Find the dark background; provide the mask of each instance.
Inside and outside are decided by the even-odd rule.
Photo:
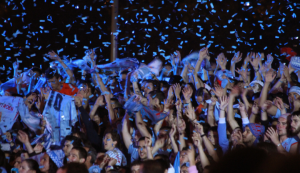
[[[142,61],[149,62],[155,54],[166,56],[179,49],[183,58],[192,51],[197,51],[206,44],[211,43],[210,50],[211,55],[214,59],[222,51],[230,59],[235,51],[241,51],[245,54],[250,51],[257,51],[273,54],[276,62],[281,59],[279,48],[288,46],[293,48],[296,52],[299,44],[299,16],[292,16],[300,13],[300,1],[274,0],[245,1],[229,0],[214,0],[206,2],[202,0],[179,0],[119,0],[118,33],[118,58],[134,57]],[[12,64],[17,58],[23,62],[19,65],[21,70],[25,67],[40,66],[45,70],[49,65],[49,61],[44,60],[43,55],[51,50],[62,50],[58,55],[74,59],[83,58],[86,48],[97,48],[98,63],[107,63],[110,57],[111,21],[111,5],[113,1],[107,0],[70,0],[66,1],[60,0],[0,0],[0,68],[5,66],[5,71],[0,70],[1,80],[12,77]],[[14,38],[13,34],[18,30],[23,33]],[[73,41],[76,33],[78,42]]]

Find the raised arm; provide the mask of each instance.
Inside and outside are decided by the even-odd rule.
[[[236,52],[233,58],[232,57],[231,63],[230,70],[234,77],[235,77],[235,67],[236,63],[240,62],[242,59],[242,52],[241,54],[239,50],[237,53]]]
[[[196,133],[194,132],[192,137],[194,144],[198,149],[199,154],[200,158],[200,163],[201,161],[202,167],[203,169],[210,164],[208,159],[205,153],[202,145],[202,141],[199,133]]]
[[[104,97],[105,95],[105,99],[107,104],[107,108],[108,110],[110,123],[113,124],[115,121],[116,117],[113,109],[111,104],[111,100],[109,99],[111,99],[110,94],[105,94]]]
[[[172,126],[172,129],[170,130],[169,137],[170,138],[172,147],[175,154],[179,153],[178,152],[178,147],[175,140],[176,129],[176,125],[174,123]]]
[[[127,149],[128,149],[132,142],[131,139],[132,138],[130,134],[128,128],[129,130],[128,126],[129,114],[128,116],[127,112],[123,118],[122,134],[124,142],[125,145]]]
[[[75,82],[75,78],[73,73],[72,70],[71,71],[68,67],[62,60],[54,51],[50,51],[48,54],[50,59],[58,61],[62,66],[64,70],[67,74],[69,78],[69,83],[73,83]]]
[[[258,80],[262,80],[262,78],[259,72],[259,67],[263,66],[262,65],[262,61],[261,60],[263,59],[264,55],[263,53],[259,54],[258,52],[255,56],[255,58],[253,54],[255,53],[251,53],[250,57],[253,57],[250,60],[250,62],[255,72],[255,78],[253,79]]]
[[[262,91],[260,95],[259,104],[259,105],[261,108],[267,99],[268,89],[270,84],[274,79],[276,77],[276,73],[275,73],[271,70],[270,70],[266,73],[265,78],[265,80],[264,85]]]
[[[200,134],[204,143],[205,146],[207,150],[209,155],[214,159],[214,161],[218,162],[219,158],[217,154],[216,150],[214,150],[214,147],[205,134],[203,130],[203,127],[200,123]]]
[[[146,125],[144,121],[143,123],[142,117],[140,111],[136,113],[135,120],[136,125],[138,129],[143,137],[147,137],[151,139],[152,137],[150,133],[148,131],[146,127]]]
[[[229,96],[228,112],[227,119],[228,122],[231,127],[231,129],[236,129],[238,126],[239,128],[239,126],[235,119],[234,120],[233,104],[234,101],[236,96],[239,94],[239,90],[237,86],[233,87],[233,88]]]

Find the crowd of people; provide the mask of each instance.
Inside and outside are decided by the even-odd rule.
[[[244,56],[238,51],[229,61],[222,52],[215,58],[211,57],[207,46],[196,53],[196,57],[182,59],[179,51],[174,52],[167,61],[159,56],[153,58],[153,63],[148,65],[139,63],[129,58],[117,66],[113,63],[107,64],[106,68],[98,68],[95,50],[89,50],[80,65],[76,68],[53,51],[48,53],[48,58],[52,60],[50,68],[46,70],[34,67],[22,72],[19,68],[19,60],[13,63],[14,77],[6,81],[1,81],[0,106],[0,131],[2,138],[0,156],[0,172],[37,173],[63,173],[87,172],[94,173],[107,172],[158,173],[234,172],[298,172],[300,127],[300,84],[298,80],[300,73],[299,58],[294,56],[275,66],[273,55],[252,52]],[[74,73],[80,69],[80,76]],[[286,56],[291,55],[282,49]]]

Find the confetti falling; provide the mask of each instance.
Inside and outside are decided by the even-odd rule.
[[[300,3],[295,0],[291,1],[282,0],[274,1],[263,0],[259,1],[240,1],[232,0],[224,1],[220,0],[212,1],[199,0],[173,1],[143,1],[125,0],[119,2],[118,26],[117,33],[111,33],[118,36],[118,58],[129,57],[134,57],[145,63],[150,62],[153,56],[158,55],[166,57],[178,49],[184,58],[191,50],[199,50],[200,46],[209,45],[212,56],[222,52],[226,53],[230,59],[236,51],[246,52],[251,51],[262,51],[266,53],[272,53],[279,58],[279,48],[285,46],[296,48],[299,44],[299,23],[297,19],[300,9]],[[69,59],[79,59],[83,57],[86,49],[98,47],[98,63],[108,61],[110,56],[111,34],[110,28],[111,20],[112,1],[97,0],[91,1],[60,1],[54,0],[34,1],[24,0],[20,2],[15,0],[0,1],[0,15],[3,16],[0,21],[1,35],[0,57],[2,61],[0,68],[1,77],[9,78],[13,76],[12,64],[17,58],[24,61],[20,64],[20,69],[29,68],[36,66],[45,68],[49,67],[49,61],[43,55],[51,50],[57,51],[60,56],[65,55]]]

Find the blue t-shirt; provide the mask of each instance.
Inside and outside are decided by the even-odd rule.
[[[128,154],[131,154],[131,162],[132,162],[138,159],[139,158],[138,149],[139,148],[135,148],[133,145],[133,143],[131,143],[128,149]]]
[[[299,143],[298,142],[296,138],[298,137],[290,137],[292,138],[287,138],[286,140],[281,143],[281,144],[287,152],[289,152],[292,145]]]

